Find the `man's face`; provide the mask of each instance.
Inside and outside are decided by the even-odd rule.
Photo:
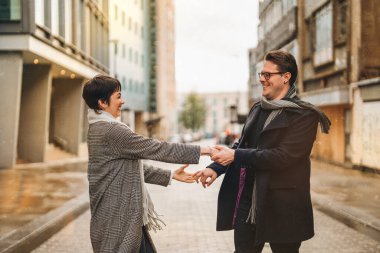
[[[270,61],[266,61],[261,72],[260,81],[262,85],[263,89],[262,96],[269,100],[279,100],[285,96],[289,88],[289,84],[288,84],[290,77],[290,73],[288,72],[283,73],[279,73],[280,71],[277,65]],[[264,74],[269,73],[271,74]]]

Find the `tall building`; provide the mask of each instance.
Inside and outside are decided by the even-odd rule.
[[[164,140],[177,131],[176,96],[175,67],[175,10],[173,0],[149,0],[150,4],[150,40],[151,44],[150,49],[150,62],[151,66],[150,73],[150,102],[149,109],[150,113],[148,123],[150,135]]]
[[[297,84],[298,92],[303,99],[320,107],[332,119],[332,126],[329,135],[318,134],[312,153],[313,157],[334,163],[363,168],[380,170],[380,147],[375,140],[380,139],[380,113],[378,109],[380,105],[380,38],[376,24],[380,23],[380,7],[375,0],[362,1],[352,0],[262,0],[260,4],[259,42],[257,48],[249,50],[250,60],[250,78],[249,83],[250,99],[252,103],[258,100],[260,89],[256,73],[260,71],[264,52],[275,49],[286,49],[296,56],[299,68],[299,72]],[[290,15],[283,15],[290,5]],[[290,28],[294,28],[296,32],[291,32]]]
[[[143,115],[149,108],[149,75],[150,63],[149,58],[150,54],[149,43],[150,38],[149,33],[149,1],[145,0],[109,0],[110,43],[110,74],[119,79],[122,85],[122,95],[125,100],[121,120],[127,124],[133,129],[140,133],[145,134],[147,133],[145,121]]]
[[[55,145],[66,151],[77,155],[80,151],[81,142],[85,142],[87,122],[84,116],[86,110],[81,95],[83,80],[100,73],[107,73],[109,61],[108,42],[108,0],[54,0],[12,1],[0,2],[0,87],[3,93],[2,107],[6,109],[0,111],[0,167],[12,167],[17,161],[36,162],[45,162],[49,145]]]
[[[380,91],[379,87],[380,67],[380,42],[379,29],[375,25],[380,23],[380,7],[377,0],[360,1],[354,0],[346,0],[312,1],[300,1],[300,7],[299,23],[302,28],[302,33],[300,37],[300,53],[302,57],[302,84],[300,88],[303,98],[321,107],[332,120],[331,132],[328,136],[322,135],[318,136],[313,153],[315,157],[336,163],[374,169],[380,169],[380,147],[376,140],[380,138],[380,110]]]
[[[138,133],[161,139],[165,139],[176,131],[177,119],[175,111],[176,105],[175,62],[175,52],[174,7],[173,0],[110,0],[109,12],[110,18],[110,73],[115,76],[121,81],[123,89],[123,95],[126,101],[123,110],[121,120],[128,124]]]

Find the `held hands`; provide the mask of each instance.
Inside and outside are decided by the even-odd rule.
[[[224,166],[228,165],[234,161],[234,156],[235,152],[234,150],[227,147],[217,145],[213,147],[201,147],[201,154],[204,155],[209,155],[212,160]],[[192,175],[193,180],[195,180],[198,184],[199,180],[204,188],[208,187],[214,182],[217,177],[217,173],[213,170],[209,168],[204,169],[193,174]]]
[[[199,178],[201,182],[203,187],[206,188],[206,186],[208,187],[214,182],[217,177],[217,173],[213,170],[209,168],[204,168],[206,169],[197,172],[193,174],[193,177],[198,184],[199,180]]]
[[[206,147],[201,147],[201,155],[209,155],[212,160],[224,166],[228,165],[229,164],[234,161],[234,150],[227,147],[217,145],[213,147],[208,146]]]
[[[234,150],[227,147],[221,146],[215,145],[217,146],[214,146],[211,156],[210,156],[213,161],[218,163],[224,166],[228,165],[234,161],[234,156],[235,152]]]
[[[193,174],[188,173],[184,170],[189,166],[189,164],[185,164],[187,165],[182,166],[178,169],[174,171],[173,178],[174,179],[178,181],[179,181],[187,183],[193,183],[197,180],[193,177]]]

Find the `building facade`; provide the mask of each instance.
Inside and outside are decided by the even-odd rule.
[[[86,141],[87,120],[84,116],[86,110],[81,95],[83,81],[100,73],[108,73],[109,58],[108,47],[108,0],[37,0],[33,1],[23,0],[11,0],[0,3],[0,86],[3,93],[2,107],[7,109],[0,112],[1,121],[0,126],[0,167],[13,167],[17,161],[34,162],[45,162],[49,145],[57,146],[70,153],[79,155],[81,143]]]
[[[231,123],[232,118],[231,111],[231,107],[235,107],[237,109],[237,113],[241,115],[247,115],[248,111],[248,97],[246,92],[242,91],[238,92],[224,92],[208,93],[204,93],[198,94],[204,101],[206,108],[206,119],[205,124],[202,130],[208,136],[212,135],[213,136],[228,132],[234,134],[240,134],[241,129],[242,125],[235,123]]]
[[[110,20],[110,73],[119,79],[123,88],[123,96],[126,102],[123,107],[121,120],[126,123],[137,132],[141,134],[161,139],[166,139],[177,131],[177,119],[175,111],[176,105],[175,62],[175,35],[174,4],[172,0],[110,0],[109,12]]]
[[[150,113],[148,121],[149,134],[154,137],[161,139],[166,139],[171,135],[177,133],[178,121],[176,110],[176,105],[177,101],[176,94],[175,67],[175,9],[173,0],[150,0],[150,44],[150,62],[151,66],[150,71],[150,94],[149,99],[150,103],[149,108]]]
[[[109,0],[110,48],[110,74],[119,79],[122,86],[122,96],[125,101],[122,110],[121,120],[132,128],[140,133],[146,134],[147,132],[143,114],[149,111],[149,71],[150,65],[149,58],[150,56],[149,43],[150,38],[149,33],[149,1],[145,0]]]
[[[298,92],[303,99],[317,105],[328,115],[332,122],[332,127],[329,135],[318,134],[312,153],[313,157],[334,163],[363,168],[380,170],[380,147],[376,142],[380,128],[379,121],[380,113],[376,108],[380,108],[379,78],[380,74],[380,38],[376,24],[379,24],[380,7],[375,0],[364,1],[348,0],[300,0],[296,1],[278,0],[265,0],[260,2],[260,10],[259,41],[257,48],[250,50],[250,67],[251,77],[249,83],[251,101],[256,101],[258,97],[254,84],[258,84],[258,80],[253,77],[261,69],[254,67],[260,66],[262,58],[261,52],[266,52],[273,49],[286,49],[296,56],[299,68],[299,72],[297,84]],[[266,24],[276,23],[270,15],[270,10],[282,9],[282,14],[290,1],[295,14],[294,22],[288,23],[287,17],[282,17],[279,24],[271,26],[270,32],[266,32]],[[296,24],[296,34],[292,36],[293,40],[289,43],[284,39],[284,32],[294,25],[290,23]],[[292,42],[296,47],[288,47]],[[277,44],[270,43],[277,40]],[[260,35],[263,30],[263,36]]]

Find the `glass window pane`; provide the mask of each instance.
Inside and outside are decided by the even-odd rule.
[[[333,60],[333,52],[332,48],[333,44],[332,37],[333,27],[332,10],[332,6],[331,1],[329,4],[316,14],[315,21],[316,32],[315,45],[314,61],[314,65],[320,65],[327,62]]]
[[[21,18],[21,5],[20,0],[2,0],[4,1],[0,1],[0,20],[20,20]]]

